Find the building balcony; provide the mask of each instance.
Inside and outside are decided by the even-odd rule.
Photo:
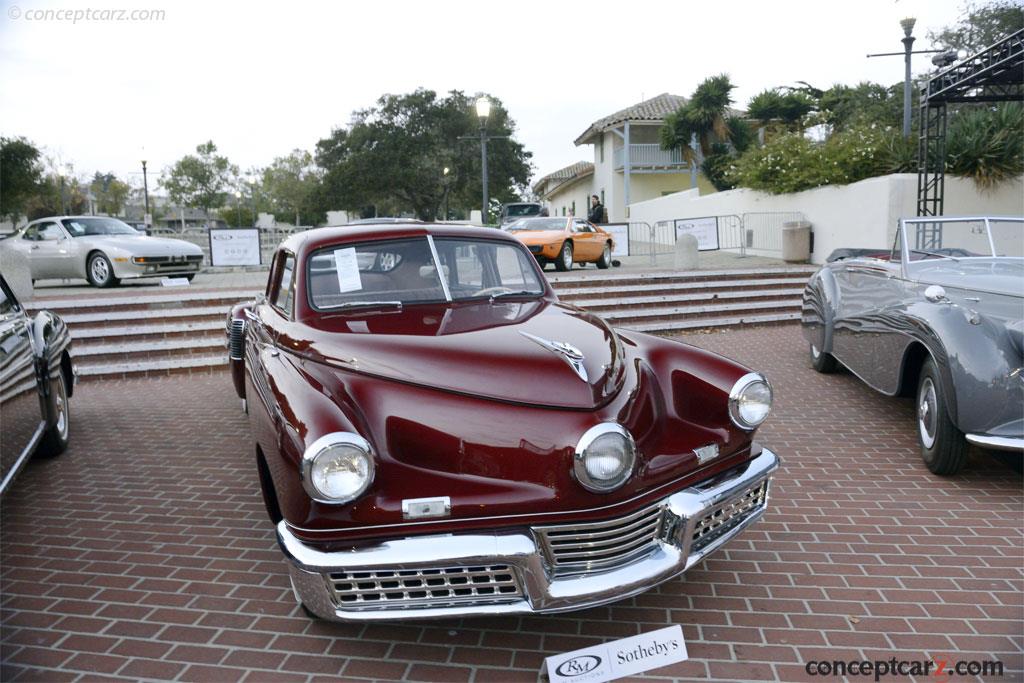
[[[683,157],[681,150],[677,149],[668,151],[661,149],[660,144],[633,144],[629,145],[630,153],[630,171],[638,173],[660,171],[683,172],[689,170],[689,165]],[[614,170],[619,171],[624,171],[625,153],[625,146],[614,150],[613,158]]]

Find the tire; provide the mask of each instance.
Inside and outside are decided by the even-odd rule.
[[[608,269],[611,264],[611,250],[610,245],[606,243],[603,249],[602,254],[596,264],[599,269]]]
[[[832,355],[818,350],[813,342],[809,344],[809,355],[811,367],[818,372],[824,374],[830,374],[836,371],[838,363]]]
[[[571,242],[565,241],[562,246],[558,257],[555,262],[556,270],[563,272],[571,270],[573,262],[573,246]]]
[[[937,368],[933,360],[929,357],[922,366],[915,401],[915,417],[917,425],[917,432],[923,460],[932,473],[945,476],[957,474],[963,469],[967,459],[968,444],[963,434],[955,425],[949,417],[949,406],[945,396]]]
[[[103,288],[115,286],[119,283],[119,279],[114,275],[114,271],[111,263],[107,256],[101,252],[96,252],[88,258],[86,272],[88,281],[95,287],[99,288]]]
[[[56,457],[66,450],[69,442],[70,426],[70,414],[65,375],[63,371],[59,371],[57,379],[51,380],[49,401],[52,409],[57,416],[56,421],[44,433],[39,446],[38,453],[44,457]]]

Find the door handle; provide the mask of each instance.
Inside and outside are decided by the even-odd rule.
[[[32,245],[30,248],[30,250],[38,250],[39,248],[39,246],[37,245]]]

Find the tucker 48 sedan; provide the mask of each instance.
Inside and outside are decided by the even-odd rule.
[[[851,250],[852,258],[842,258],[826,265],[811,278],[804,293],[802,322],[812,366],[820,372],[833,372],[840,362],[874,389],[886,394],[915,396],[917,434],[924,463],[935,474],[957,474],[966,463],[968,443],[987,449],[1024,452],[1024,218],[908,218],[901,222],[891,251]]]
[[[248,411],[255,440],[255,466],[298,601],[315,616],[335,620],[376,620],[564,611],[603,604],[640,593],[698,563],[763,516],[777,456],[752,439],[769,412],[773,392],[766,378],[722,357],[683,344],[608,327],[599,317],[559,302],[526,246],[499,230],[409,223],[320,229],[289,237],[275,253],[265,295],[233,308],[227,319],[233,382]]]

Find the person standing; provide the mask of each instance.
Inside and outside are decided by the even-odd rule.
[[[600,201],[598,195],[594,194],[591,198],[591,208],[588,214],[588,218],[589,222],[597,224],[598,223],[604,223],[604,208]]]

